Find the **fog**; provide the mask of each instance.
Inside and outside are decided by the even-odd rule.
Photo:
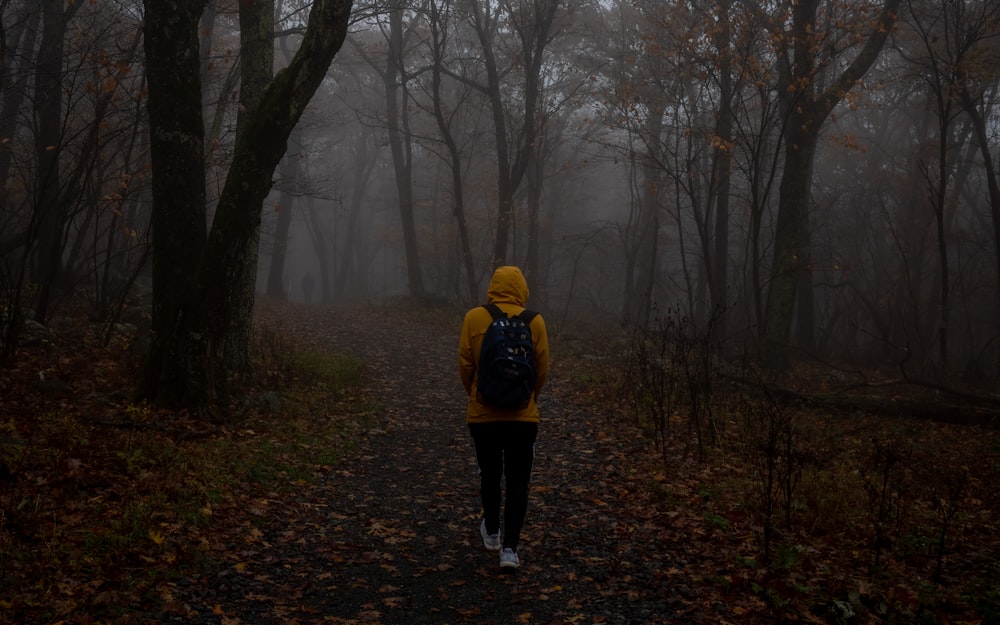
[[[497,262],[523,267],[532,292],[530,303],[557,328],[583,323],[624,330],[678,314],[731,353],[813,359],[995,386],[1000,355],[1000,185],[996,168],[1000,130],[996,104],[1000,62],[1000,9],[992,2],[902,2],[898,12],[883,14],[883,1],[810,2],[816,13],[787,15],[779,3],[689,3],[654,1],[539,2],[514,11],[507,3],[433,1],[388,7],[357,2],[348,38],[295,130],[261,211],[257,295],[305,304],[304,275],[316,281],[309,305],[358,306],[389,304],[467,307],[483,301],[489,276]],[[138,2],[93,4],[72,9],[63,50],[58,135],[47,139],[35,83],[41,84],[37,6],[13,1],[5,10],[2,246],[5,297],[47,317],[49,289],[89,297],[97,318],[108,318],[150,266],[150,167],[146,145]],[[210,2],[201,29],[208,219],[227,179],[237,131],[239,30],[234,2]],[[300,43],[304,2],[277,2],[275,70],[283,68]],[[47,155],[54,150],[61,170],[59,220],[41,211]],[[60,267],[47,269],[40,250],[55,247]]]
[[[532,286],[532,304],[563,323],[582,317],[613,324],[641,318],[626,302],[647,287],[650,316],[676,311],[700,324],[725,323],[725,334],[743,348],[756,340],[766,307],[784,162],[790,152],[782,131],[789,118],[781,91],[781,57],[758,47],[753,57],[735,58],[730,142],[719,138],[720,55],[705,38],[714,18],[652,3],[579,8],[561,15],[546,48],[548,64],[541,70],[540,145],[535,145],[541,183],[523,179],[514,196],[508,262],[525,266]],[[833,357],[856,365],[898,366],[900,362],[975,377],[993,369],[997,347],[997,239],[983,154],[996,151],[995,69],[974,86],[990,143],[984,151],[973,135],[974,116],[964,115],[956,96],[942,103],[941,94],[950,89],[933,70],[957,52],[933,43],[938,16],[910,7],[866,75],[821,123],[808,193],[807,260],[799,283],[791,343],[802,356]],[[302,300],[299,277],[326,264],[333,274],[349,263],[350,284],[329,284],[325,301],[373,301],[410,295],[397,192],[398,179],[385,139],[388,123],[378,66],[368,54],[385,43],[375,24],[360,25],[335,63],[330,91],[314,104],[305,151],[312,176],[291,185],[320,185],[323,199],[296,199],[287,273],[291,299]],[[464,306],[477,301],[466,292],[448,159],[432,119],[425,69],[433,60],[423,44],[432,26],[414,15],[405,32],[413,41],[399,60],[412,75],[397,87],[410,98],[407,117],[419,259],[427,293]],[[491,264],[497,217],[497,146],[485,102],[456,80],[440,98],[459,110],[451,130],[460,141],[466,214],[479,294],[483,296]],[[505,112],[514,147],[523,130],[523,70],[510,58]],[[833,31],[821,35],[830,47],[814,80],[832,82],[858,52]],[[996,10],[984,24],[961,24],[983,55],[997,55]],[[719,225],[718,157],[730,159],[727,219]],[[446,57],[451,73],[483,81],[481,59]],[[318,258],[306,212],[321,212],[328,246],[326,259]],[[718,253],[719,226],[726,235],[724,296],[711,269]],[[735,16],[746,20],[732,35],[744,45],[761,46],[750,15]],[[363,186],[355,231],[343,227],[358,183]],[[643,250],[640,237],[655,227],[655,246]],[[642,287],[641,264],[650,262],[651,284]],[[528,256],[533,235],[540,251],[535,267]],[[453,17],[459,30],[471,28],[469,21]],[[812,311],[803,316],[802,306],[811,293]],[[268,256],[262,255],[261,282],[266,278]],[[983,3],[966,3],[971,10],[990,11]],[[651,199],[656,215],[644,214]],[[852,28],[871,26],[855,19]]]

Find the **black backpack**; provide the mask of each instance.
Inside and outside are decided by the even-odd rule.
[[[493,319],[483,338],[479,360],[477,389],[483,402],[488,405],[507,410],[516,410],[527,405],[534,390],[537,377],[533,342],[529,324],[537,313],[525,310],[511,318],[497,306],[491,303],[483,306],[490,312]]]

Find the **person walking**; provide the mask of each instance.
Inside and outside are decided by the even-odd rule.
[[[536,399],[546,380],[549,363],[549,351],[545,323],[541,315],[535,314],[529,324],[534,364],[534,384],[526,401],[515,407],[499,407],[489,404],[478,388],[481,349],[484,337],[494,318],[487,306],[479,306],[465,313],[459,343],[458,366],[461,380],[468,397],[466,419],[474,446],[479,471],[482,514],[479,530],[486,549],[500,552],[500,568],[515,569],[520,565],[518,546],[528,507],[528,494],[540,417]],[[501,266],[494,271],[487,292],[487,305],[493,305],[509,317],[521,314],[525,309],[529,293],[528,285],[520,269],[514,266]],[[501,540],[501,512],[503,500],[503,535]],[[506,499],[501,496],[505,484]]]

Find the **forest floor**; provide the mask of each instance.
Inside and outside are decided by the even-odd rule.
[[[785,532],[771,561],[761,560],[759,524],[747,509],[746,472],[734,459],[697,462],[686,444],[663,452],[631,423],[613,415],[597,388],[599,378],[584,376],[560,358],[559,332],[553,332],[553,371],[540,403],[543,415],[519,570],[504,574],[480,540],[476,466],[464,419],[464,399],[456,368],[458,316],[390,310],[342,310],[282,305],[261,311],[269,326],[294,336],[297,346],[353,354],[365,364],[364,389],[335,397],[344,414],[313,406],[297,417],[278,406],[288,430],[265,425],[267,414],[242,422],[208,422],[131,405],[120,377],[129,366],[126,352],[60,344],[25,356],[0,385],[0,455],[5,471],[0,484],[0,622],[29,625],[161,624],[278,625],[484,624],[849,623],[999,623],[1000,588],[997,477],[1000,461],[996,430],[950,425],[931,426],[943,440],[967,441],[955,458],[974,453],[973,485],[965,487],[952,515],[944,577],[931,582],[933,546],[923,545],[923,558],[883,557],[873,570],[866,535],[831,529],[816,531],[828,509],[815,510],[809,531]],[[220,457],[236,455],[241,447],[276,459],[212,481],[198,475]],[[279,467],[292,456],[308,458],[304,472]],[[265,392],[260,405],[283,400]],[[198,493],[185,504],[179,492]]]

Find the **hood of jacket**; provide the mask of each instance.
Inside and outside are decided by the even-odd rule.
[[[488,303],[508,303],[524,307],[528,301],[529,292],[526,280],[520,269],[515,266],[501,266],[495,270],[490,282],[487,293]]]

